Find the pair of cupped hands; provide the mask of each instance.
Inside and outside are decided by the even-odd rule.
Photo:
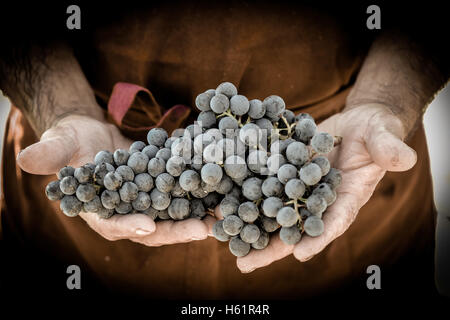
[[[314,238],[304,235],[297,245],[285,245],[275,233],[266,248],[262,250],[253,250],[245,257],[237,258],[237,265],[241,272],[247,273],[270,264],[291,254],[301,262],[307,261],[322,251],[327,245],[345,232],[354,221],[360,209],[371,197],[377,185],[387,171],[406,171],[416,164],[416,152],[404,143],[405,134],[403,124],[391,111],[387,106],[380,104],[366,104],[355,107],[334,115],[319,124],[318,130],[342,137],[342,143],[328,155],[332,167],[340,169],[342,173],[342,183],[337,190],[337,201],[327,210],[323,218],[325,230],[321,236]],[[96,153],[100,150],[128,149],[132,141],[124,137],[114,125],[87,116],[69,115],[59,121],[42,134],[40,141],[24,149],[17,157],[17,162],[23,170],[33,174],[54,174],[62,167],[68,165],[78,167],[93,160]],[[126,239],[149,246],[158,246],[202,240],[212,235],[212,227],[216,220],[222,218],[216,207],[215,217],[208,215],[204,220],[190,219],[179,221],[166,221],[154,222],[151,218],[141,214],[115,215],[109,219],[101,219],[95,214],[87,212],[80,213],[81,218],[95,231],[108,240]]]

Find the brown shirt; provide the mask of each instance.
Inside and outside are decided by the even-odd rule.
[[[308,296],[348,282],[360,276],[370,264],[390,265],[414,251],[420,251],[432,246],[434,233],[432,192],[428,158],[423,128],[419,129],[409,143],[418,153],[418,162],[412,170],[404,173],[388,173],[378,186],[372,198],[362,209],[350,229],[312,260],[301,264],[291,256],[249,274],[241,274],[235,264],[235,257],[230,254],[227,245],[212,238],[202,241],[152,248],[127,241],[109,242],[91,230],[81,218],[67,218],[60,212],[58,204],[48,201],[44,195],[44,186],[55,177],[30,175],[20,170],[14,161],[18,152],[38,139],[18,109],[13,108],[8,123],[3,163],[3,186],[2,225],[14,239],[33,242],[50,254],[58,256],[69,263],[78,258],[108,287],[157,297],[226,298],[275,298]],[[208,6],[197,4],[184,4],[177,7],[163,6],[136,11],[90,33],[82,48],[75,48],[80,62],[101,104],[105,106],[114,84],[120,81],[134,83],[149,89],[163,110],[180,103],[193,106],[197,94],[224,81],[233,82],[241,93],[252,99],[262,99],[271,94],[281,95],[289,108],[297,112],[309,112],[319,121],[343,109],[346,97],[363,59],[367,48],[339,17],[323,11],[304,7],[254,6],[243,4]],[[157,112],[147,117],[135,116],[132,110],[128,116],[136,126],[155,124],[159,120]],[[193,107],[193,114],[199,111]]]

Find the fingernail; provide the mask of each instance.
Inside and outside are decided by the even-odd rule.
[[[153,232],[150,231],[138,228],[138,229],[135,230],[135,232],[137,235],[144,236],[149,235]]]
[[[314,256],[315,255],[311,255],[311,256],[301,259],[302,262],[305,262],[313,258]]]
[[[195,237],[190,238],[193,240],[202,240],[206,238],[202,237],[195,236]]]

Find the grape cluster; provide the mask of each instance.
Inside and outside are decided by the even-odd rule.
[[[46,188],[47,197],[51,200],[60,200],[61,210],[68,216],[75,216],[82,211],[97,213],[101,218],[108,218],[115,214],[143,213],[155,220],[181,220],[189,218],[201,219],[218,207],[224,219],[216,222],[213,227],[213,235],[220,241],[229,241],[230,252],[238,257],[247,255],[251,249],[264,249],[269,244],[269,234],[279,230],[280,239],[290,245],[299,242],[303,233],[313,237],[318,236],[325,231],[321,216],[336,199],[336,189],[341,181],[340,171],[331,167],[326,155],[339,142],[339,138],[317,130],[314,120],[309,114],[303,113],[297,115],[286,109],[282,97],[271,95],[262,101],[257,99],[249,100],[238,92],[232,83],[224,82],[215,89],[210,89],[198,95],[194,103],[200,111],[196,122],[183,129],[176,129],[170,137],[163,128],[153,128],[148,132],[147,143],[135,141],[128,150],[101,151],[95,156],[94,161],[79,168],[65,167],[58,172],[58,180],[49,183]]]

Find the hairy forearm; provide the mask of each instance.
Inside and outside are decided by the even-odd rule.
[[[347,98],[347,109],[367,103],[380,103],[388,106],[403,123],[406,135],[411,134],[417,126],[426,108],[440,88],[444,86],[449,76],[448,66],[437,58],[432,51],[403,34],[394,31],[381,35],[373,44],[358,76],[354,87]]]
[[[59,120],[70,114],[88,115],[98,119],[103,119],[103,112],[96,102],[93,92],[84,76],[78,63],[69,48],[63,44],[49,47],[32,47],[15,55],[8,61],[0,61],[1,73],[0,89],[9,97],[13,104],[22,110],[38,136],[53,125]]]

